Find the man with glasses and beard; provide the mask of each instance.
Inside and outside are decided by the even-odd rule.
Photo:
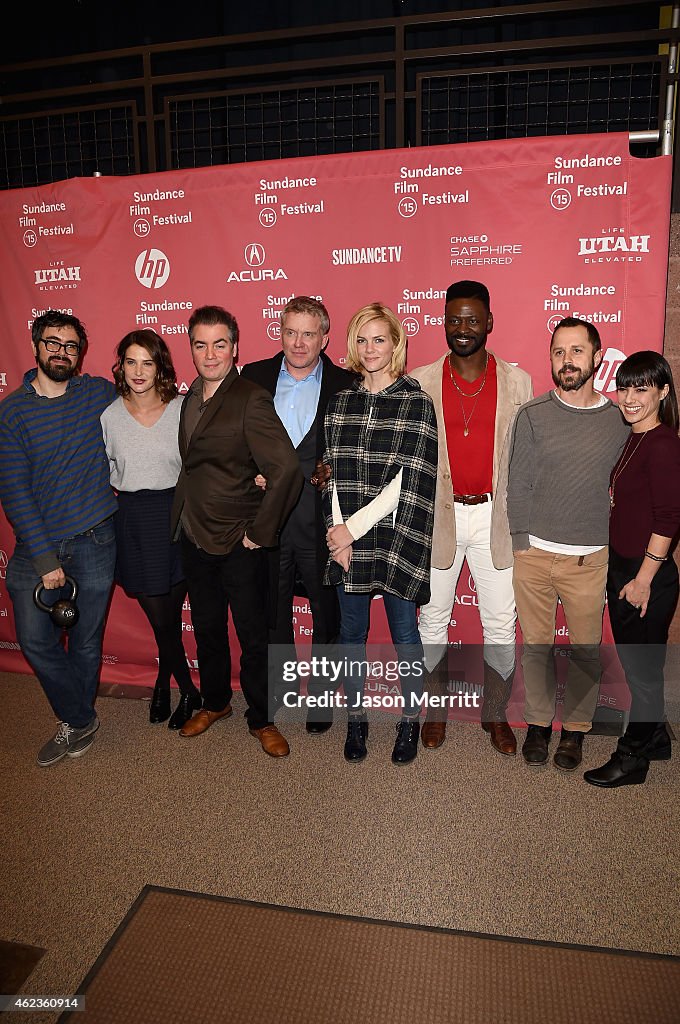
[[[594,375],[602,359],[601,342],[596,328],[586,321],[570,317],[557,323],[549,348],[555,389],[527,403],[518,413],[511,438],[509,455],[508,512],[514,552],[513,580],[519,621],[524,642],[525,719],[529,728],[521,753],[530,767],[546,764],[555,708],[556,687],[552,651],[555,640],[555,618],[558,599],[562,602],[571,644],[561,720],[563,729],[552,763],[562,771],[574,771],[581,762],[583,735],[590,731],[596,707],[601,670],[599,657],[608,560],[609,478],[630,431],[616,406],[594,390]]]
[[[48,767],[65,757],[78,758],[91,746],[100,723],[93,708],[100,670],[103,627],[114,574],[115,544],[112,518],[118,506],[109,481],[109,468],[99,417],[116,396],[113,382],[77,373],[88,341],[85,330],[78,318],[51,309],[32,323],[32,345],[37,367],[25,373],[22,385],[0,402],[0,501],[16,535],[16,546],[7,568],[7,586],[13,603],[17,637],[23,653],[35,673],[58,721],[57,732],[38,752],[38,765]],[[42,582],[44,604],[72,595],[66,576],[76,580],[79,617],[63,645],[62,629],[33,602],[34,589]]]

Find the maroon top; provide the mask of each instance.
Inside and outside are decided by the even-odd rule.
[[[629,441],[612,472],[610,483],[614,478],[614,504],[610,518],[610,546],[623,558],[642,558],[652,533],[673,538],[680,528],[680,439],[671,428],[661,424],[643,434],[631,434]]]

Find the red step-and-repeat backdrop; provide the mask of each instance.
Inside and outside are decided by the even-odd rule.
[[[671,157],[640,160],[630,156],[627,134],[530,139],[289,160],[118,178],[78,179],[0,194],[1,294],[5,340],[0,365],[0,397],[13,391],[34,362],[29,340],[32,320],[50,307],[72,312],[86,324],[90,340],[84,370],[109,377],[115,344],[134,327],[154,327],[170,345],[183,392],[194,377],[185,325],[195,306],[221,303],[236,315],[241,328],[240,363],[272,355],[279,347],[279,313],[291,296],[305,293],[322,299],[331,314],[330,356],[338,363],[345,357],[345,327],[356,308],[379,299],[396,310],[409,336],[408,366],[430,362],[446,350],[443,322],[445,289],[453,280],[481,279],[490,288],[495,324],[489,348],[531,373],[536,394],[551,387],[548,354],[550,331],[561,317],[574,314],[597,324],[605,350],[595,387],[612,397],[616,370],[624,356],[642,348],[663,349],[671,179]],[[105,635],[102,679],[107,682],[153,682],[156,652],[151,631],[137,604],[116,588]],[[4,577],[14,538],[6,519],[0,518],[0,669],[30,672],[18,648]],[[473,582],[464,570],[452,616],[450,639],[455,644],[479,645],[481,636]],[[305,599],[300,599],[294,611],[300,644],[310,641],[311,623]],[[375,602],[371,640],[389,639],[380,602]],[[187,657],[196,665],[189,606],[184,621]],[[558,619],[557,640],[567,637],[564,622]]]

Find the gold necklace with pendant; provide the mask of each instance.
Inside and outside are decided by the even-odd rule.
[[[487,353],[482,383],[478,390],[470,394],[463,391],[456,382],[451,364],[450,357],[447,360],[451,381],[458,392],[464,426],[463,437],[469,437],[469,425],[474,414],[479,396],[483,390],[486,382],[489,358]],[[464,398],[476,398],[469,416],[466,417],[462,399]]]
[[[610,509],[614,509],[615,505],[615,485],[617,480],[641,445],[648,431],[645,431],[633,449],[632,445],[629,454],[625,458],[631,439],[635,436],[633,432],[628,439],[618,463],[613,472],[609,492]]]

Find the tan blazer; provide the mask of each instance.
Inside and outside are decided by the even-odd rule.
[[[507,470],[509,453],[507,443],[512,423],[519,408],[534,396],[531,378],[526,372],[494,355],[497,367],[497,399],[492,479],[493,499],[491,530],[491,556],[496,569],[509,568],[513,563],[512,546],[507,516]],[[449,569],[453,563],[456,551],[456,532],[452,483],[444,419],[442,393],[442,376],[446,354],[433,363],[409,371],[433,400],[438,425],[438,467],[431,565],[439,569]]]
[[[227,554],[239,543],[246,531],[250,540],[265,548],[277,545],[280,528],[298,499],[303,481],[303,476],[296,453],[284,428],[275,411],[271,395],[258,385],[241,378],[234,367],[217,390],[188,440],[185,427],[185,406],[180,417],[179,442],[182,464],[172,511],[172,526],[175,533],[185,505],[196,543],[210,553]],[[264,492],[254,484],[254,477],[260,472],[267,478],[267,486]]]

